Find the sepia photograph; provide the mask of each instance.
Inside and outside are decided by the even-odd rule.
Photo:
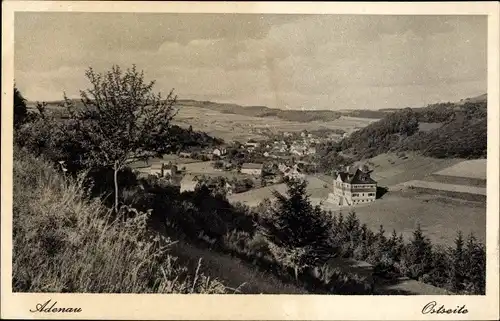
[[[498,296],[498,285],[487,291],[489,273],[498,282],[498,89],[489,85],[489,14],[441,14],[256,12],[254,7],[248,12],[143,11],[23,10],[12,12],[12,78],[2,82],[3,94],[12,93],[11,100],[2,100],[2,162],[10,155],[9,181],[2,180],[2,204],[6,187],[11,195],[9,214],[2,208],[2,221],[9,215],[9,263],[2,258],[2,274],[9,270],[9,294],[43,294],[22,309],[30,318],[74,316],[83,310],[80,303],[66,304],[51,294],[168,294],[190,299],[191,294],[228,295],[244,298],[256,295],[302,298],[377,298],[429,296],[412,312],[425,318],[438,315],[460,319],[469,317],[468,298]],[[488,210],[496,217],[492,232],[487,229]],[[498,69],[498,44],[494,44],[495,64]],[[441,305],[441,296],[458,298]],[[495,272],[486,266],[490,255]],[[236,318],[254,318],[243,314]]]

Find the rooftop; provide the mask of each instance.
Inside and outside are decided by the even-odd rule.
[[[361,170],[358,168],[354,173],[348,172],[339,172],[338,175],[342,181],[343,182],[353,184],[376,184],[377,182],[370,177],[370,172],[365,172]]]
[[[181,183],[190,183],[192,182],[197,183],[197,177],[195,175],[189,174],[187,174],[183,176],[181,180]]]
[[[245,163],[242,165],[242,169],[262,169],[263,165],[264,164],[250,163]]]

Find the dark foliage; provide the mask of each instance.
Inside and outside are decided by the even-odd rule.
[[[377,122],[373,123],[362,129],[353,133],[350,137],[344,139],[340,144],[341,150],[348,150],[356,159],[369,158],[390,150],[392,146],[398,143],[405,138],[414,134],[418,131],[418,121],[416,113],[412,109],[408,108],[399,112],[391,113],[381,120]]]
[[[402,110],[387,114],[383,119],[371,124],[339,142],[331,142],[321,145],[318,151],[321,164],[320,169],[325,170],[338,167],[350,161],[370,158],[382,153],[404,151],[409,150],[419,152],[426,156],[441,158],[486,158],[487,130],[487,101],[479,101],[460,104],[447,103],[431,105],[427,107],[414,109],[407,108]],[[425,132],[419,130],[419,122],[442,123],[441,127]],[[346,154],[353,159],[346,158]]]
[[[397,149],[402,149],[418,151],[422,152],[426,156],[441,158],[485,158],[487,150],[487,118],[475,119],[469,119],[465,118],[460,120],[457,119],[451,122],[446,124],[442,127],[425,133],[421,132],[411,137],[400,145]]]
[[[306,193],[306,182],[298,180],[289,180],[287,183],[288,191],[286,196],[276,192],[274,196],[278,199],[268,215],[262,215],[259,222],[259,230],[266,238],[270,244],[273,255],[286,266],[294,267],[296,270],[325,263],[329,258],[328,249],[330,246],[330,231],[332,227],[331,223],[328,219],[325,212],[318,207],[313,207]]]
[[[213,147],[223,144],[223,140],[209,136],[207,133],[194,131],[193,132],[192,127],[190,129],[186,129],[176,125],[172,125],[169,130],[170,132],[170,141],[171,147],[173,151],[186,151],[199,149]]]
[[[23,124],[28,114],[28,112],[26,104],[26,100],[22,95],[20,91],[15,87],[14,88],[13,96],[14,100],[14,104],[13,108],[14,112],[14,128],[16,129]]]

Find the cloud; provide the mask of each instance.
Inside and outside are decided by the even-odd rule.
[[[147,79],[157,79],[157,89],[166,92],[174,87],[180,97],[234,102],[246,105],[265,105],[282,108],[382,108],[418,105],[435,100],[454,100],[486,92],[486,21],[484,17],[460,16],[396,16],[318,15],[152,14],[112,14],[24,13],[16,18],[16,81],[28,98],[61,97],[63,91],[74,94],[86,86],[84,71],[89,65],[102,72],[115,63],[125,67],[135,64],[145,71]]]

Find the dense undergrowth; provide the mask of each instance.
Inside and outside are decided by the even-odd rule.
[[[13,290],[23,292],[160,293],[224,293],[226,289],[222,283],[203,274],[199,270],[189,271],[167,252],[172,240],[151,232],[147,228],[148,213],[136,211],[123,206],[117,218],[97,199],[90,200],[81,180],[66,177],[46,163],[24,151],[16,149],[14,156],[13,261]],[[124,215],[131,216],[126,220],[122,219]]]

